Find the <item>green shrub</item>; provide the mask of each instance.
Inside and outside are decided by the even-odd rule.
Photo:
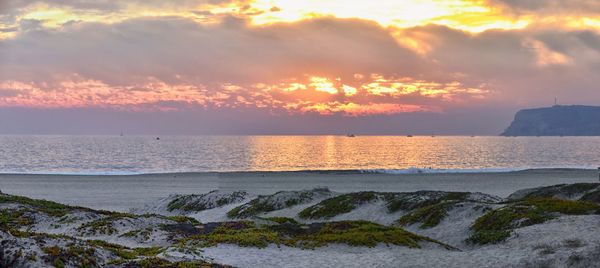
[[[370,202],[380,197],[379,194],[374,192],[358,192],[354,193],[345,194],[324,200],[317,204],[309,207],[303,210],[299,213],[300,218],[307,219],[328,219],[341,214],[347,213],[353,210],[358,206],[365,203]]]
[[[427,240],[434,242],[434,241],[406,231],[400,228],[384,226],[374,223],[363,221],[344,221],[340,222],[326,223],[320,231],[314,234],[298,237],[297,241],[301,246],[310,248],[324,246],[331,243],[338,243],[347,244],[353,246],[362,246],[373,247],[380,243],[416,248],[420,247],[419,242]]]
[[[230,244],[235,244],[240,246],[264,248],[270,244],[285,245],[292,247],[309,248],[321,247],[334,243],[346,244],[352,246],[362,246],[373,247],[380,243],[415,248],[420,247],[419,243],[424,241],[436,243],[448,249],[453,248],[434,240],[414,234],[397,227],[385,226],[365,221],[345,221],[304,225],[287,221],[282,225],[256,226],[252,224],[244,223],[241,227],[232,223],[228,226],[224,224],[218,227],[212,232],[208,234],[196,235],[185,239],[182,243],[189,243],[203,247],[213,246],[221,243]]]
[[[215,193],[217,191],[213,191],[208,193],[198,195],[194,194],[190,195],[182,195],[177,197],[173,200],[167,205],[167,210],[170,211],[178,210],[185,211],[201,211],[230,204],[236,202],[242,201],[246,197],[247,193],[244,191],[237,191],[227,195],[223,195],[212,203],[204,198],[207,196]]]
[[[247,203],[239,206],[231,210],[227,213],[228,217],[233,218],[246,218],[258,215],[259,214],[290,207],[309,202],[317,195],[323,195],[331,193],[325,188],[316,188],[312,190],[298,191],[285,192],[287,191],[281,191],[271,195],[267,195],[259,196]]]
[[[291,218],[285,217],[270,217],[264,219],[267,220],[275,222],[281,224],[289,223],[290,224],[299,224],[297,221]]]
[[[431,228],[437,226],[442,220],[448,216],[448,212],[454,205],[459,202],[444,202],[419,208],[403,216],[395,222],[403,226],[411,225],[417,223],[421,223],[420,228],[422,229]]]
[[[600,208],[597,204],[589,202],[565,200],[550,198],[528,198],[516,202],[510,203],[506,206],[489,212],[477,219],[471,227],[474,233],[467,241],[477,244],[484,244],[497,243],[503,241],[508,238],[514,229],[541,223],[556,218],[561,214],[576,215],[599,214]]]
[[[421,192],[409,193],[392,193],[386,194],[385,199],[387,202],[387,208],[389,213],[393,213],[402,210],[412,210],[450,201],[458,201],[456,202],[465,201],[469,197],[470,193],[466,192],[442,192],[420,191]],[[422,196],[427,197],[433,194],[432,198],[423,199],[419,198],[414,198]]]
[[[199,241],[203,247],[214,246],[221,243],[230,244],[235,244],[246,247],[256,247],[263,248],[271,244],[280,244],[281,242],[279,235],[274,231],[263,228],[256,227],[252,222],[243,222],[243,225],[240,229],[239,225],[234,228],[232,228],[226,224],[224,224],[216,228],[212,233],[192,236],[192,240]]]
[[[54,202],[45,200],[32,199],[24,197],[0,194],[0,203],[16,203],[31,206],[37,210],[47,214],[51,216],[58,217],[62,217],[72,209],[75,208],[69,206]]]

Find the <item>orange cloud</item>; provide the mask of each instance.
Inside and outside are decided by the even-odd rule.
[[[316,77],[316,76],[310,78],[310,83],[309,85],[315,89],[315,90],[332,94],[337,94],[338,90],[334,87],[333,83],[326,78],[320,77]]]
[[[177,109],[173,103],[222,108],[251,107],[295,113],[313,112],[327,114],[361,115],[399,113],[416,110],[432,110],[479,102],[491,95],[487,85],[494,85],[494,97],[536,99],[546,94],[535,92],[536,88],[558,92],[565,82],[551,70],[560,65],[563,77],[590,77],[590,79],[563,79],[570,82],[582,82],[581,86],[567,86],[573,90],[592,92],[598,82],[592,81],[600,58],[598,36],[593,30],[600,20],[589,14],[562,16],[573,20],[566,28],[586,29],[582,31],[548,28],[554,18],[536,20],[534,24],[528,24],[536,10],[527,9],[522,16],[506,15],[503,7],[489,5],[490,1],[461,0],[443,1],[382,1],[376,5],[360,3],[349,5],[342,1],[216,1],[178,5],[171,2],[161,4],[138,1],[119,2],[116,8],[96,9],[92,12],[80,6],[69,6],[70,0],[58,3],[36,1],[17,10],[15,18],[33,25],[21,25],[14,39],[0,41],[2,61],[0,106],[55,107],[105,107],[163,109]],[[405,15],[396,13],[405,4]],[[0,22],[0,30],[12,25]],[[73,72],[82,73],[80,77],[69,77]],[[429,12],[414,12],[426,7]],[[503,29],[498,31],[483,31],[487,29]]]
[[[152,78],[144,84],[127,86],[110,86],[100,81],[85,79],[75,79],[61,82],[55,86],[14,81],[8,81],[0,83],[0,92],[10,90],[15,93],[4,97],[0,96],[0,106],[11,107],[67,108],[76,107],[120,107],[126,109],[133,108],[137,105],[165,102],[177,102],[203,105],[209,100],[203,92],[204,88],[191,85],[170,85]],[[215,103],[218,103],[218,96],[213,96]]]
[[[298,108],[302,112],[315,112],[324,115],[340,114],[351,116],[380,115],[386,115],[403,113],[433,111],[437,110],[426,106],[407,104],[385,103],[378,103],[358,104],[351,102],[346,103],[334,102],[330,102],[328,103],[321,103],[305,106]]]
[[[203,107],[226,108],[248,107],[262,109],[285,110],[291,113],[302,113],[313,112],[325,115],[338,114],[354,116],[440,110],[426,100],[434,98],[439,102],[452,102],[455,95],[460,94],[474,99],[487,93],[484,89],[464,88],[460,82],[446,83],[428,82],[406,78],[399,79],[387,78],[377,74],[366,75],[356,74],[351,81],[314,76],[307,76],[302,79],[291,79],[291,82],[267,83],[259,83],[251,85],[242,85],[226,83],[210,87],[205,85],[181,84],[169,84],[150,76],[142,83],[124,86],[112,86],[97,80],[85,79],[77,75],[67,78],[55,85],[50,85],[43,83],[25,83],[17,81],[7,81],[0,83],[0,106],[9,107],[33,107],[54,108],[77,107],[111,107],[119,109],[146,109],[169,110],[176,109],[176,105],[190,105]],[[397,97],[411,95],[414,99],[409,101]],[[350,82],[357,87],[349,86]]]

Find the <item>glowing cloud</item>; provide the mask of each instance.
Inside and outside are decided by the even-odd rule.
[[[343,91],[346,96],[352,96],[356,94],[357,93],[357,89],[353,87],[346,85],[342,85],[342,87]]]
[[[169,84],[149,76],[144,83],[122,86],[111,86],[100,81],[84,79],[77,75],[65,79],[57,85],[53,85],[9,81],[0,83],[0,106],[11,107],[43,107],[48,108],[89,107],[112,107],[120,109],[143,110],[143,109],[176,110],[179,105],[190,105],[202,107],[227,108],[247,107],[276,110],[284,110],[290,113],[305,113],[312,112],[324,115],[339,114],[351,116],[400,113],[422,111],[439,111],[436,105],[420,103],[423,99],[437,98],[440,103],[453,101],[453,97],[460,94],[464,98],[476,99],[485,95],[486,90],[465,88],[457,81],[449,84],[430,82],[416,81],[406,78],[397,80],[385,78],[381,75],[373,74],[369,76],[356,75],[365,81],[356,88],[347,85],[337,78],[335,83],[325,77],[305,76],[306,84],[301,83],[302,79],[291,79],[296,82],[282,82],[273,84],[259,83],[252,85],[240,85],[225,83],[212,89],[205,85],[177,84]],[[416,99],[408,102],[397,97],[410,94]],[[384,84],[390,84],[397,89],[393,92],[386,92]],[[327,98],[318,98],[312,93],[331,95]],[[383,92],[390,95],[391,99],[381,98]]]
[[[600,63],[600,18],[595,1],[572,1],[436,0],[327,1],[295,0],[77,1],[25,1],[9,0],[0,5],[0,107],[62,108],[101,107],[130,110],[145,109],[167,111],[190,107],[210,109],[247,109],[264,110],[271,114],[315,114],[353,116],[384,115],[412,112],[434,111],[488,104],[505,105],[507,99],[525,105],[550,93],[535,89],[542,88],[556,95],[566,88],[580,93],[568,96],[597,95],[597,74]]]
[[[315,89],[315,90],[332,94],[338,94],[338,89],[334,88],[333,83],[328,80],[327,78],[319,77],[311,77],[310,82],[312,83],[308,84]]]
[[[380,1],[376,3],[365,1],[356,1],[351,4],[344,0],[319,1],[315,0],[300,1],[290,0],[256,0],[249,3],[250,8],[261,11],[251,16],[253,24],[265,24],[277,22],[291,22],[323,16],[334,16],[340,18],[358,18],[375,21],[383,26],[390,26],[402,28],[424,25],[431,23],[443,24],[455,28],[475,32],[480,32],[489,29],[513,29],[525,27],[530,22],[503,16],[498,9],[487,6],[484,1],[462,0],[424,0]]]
[[[387,103],[378,103],[358,104],[350,102],[348,103],[330,102],[328,103],[320,103],[301,107],[299,110],[304,113],[313,112],[325,115],[340,114],[350,116],[359,116],[385,114],[388,115],[393,114],[415,112],[428,112],[435,111],[434,109],[418,105]]]

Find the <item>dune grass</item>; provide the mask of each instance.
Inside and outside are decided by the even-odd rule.
[[[220,244],[233,244],[244,247],[254,247],[263,248],[273,244],[308,249],[312,249],[332,244],[346,244],[352,246],[374,247],[379,244],[384,244],[402,246],[413,248],[419,248],[421,242],[432,242],[451,250],[451,247],[432,239],[414,234],[397,227],[387,226],[365,221],[346,221],[322,223],[305,225],[292,221],[285,221],[281,225],[258,226],[252,222],[230,222],[217,227],[212,233],[197,235],[181,240],[185,244],[191,244],[201,247],[208,247]]]
[[[201,211],[230,204],[235,202],[239,202],[245,198],[247,194],[245,191],[236,191],[229,194],[223,195],[213,201],[204,200],[209,196],[217,191],[213,191],[208,193],[198,195],[194,194],[190,195],[182,195],[177,197],[171,201],[167,205],[167,211],[173,211],[178,210],[187,212],[196,211]]]
[[[0,194],[0,203],[15,203],[29,206],[37,210],[47,214],[51,216],[57,217],[61,217],[71,211],[74,207],[69,206],[54,202],[45,200],[33,199],[25,197],[2,194]]]
[[[442,220],[448,216],[448,211],[452,209],[458,202],[456,201],[452,201],[448,202],[444,202],[423,207],[417,209],[401,217],[396,223],[402,226],[406,226],[418,223],[422,223],[418,228],[424,229],[431,228],[437,226]]]
[[[271,195],[261,195],[247,203],[239,206],[231,210],[227,213],[227,217],[234,219],[241,219],[250,217],[276,210],[290,207],[308,202],[310,202],[317,195],[323,195],[331,193],[327,188],[315,188],[315,189],[304,191],[281,191]]]
[[[552,198],[529,198],[519,201],[510,203],[506,206],[489,212],[477,219],[471,227],[473,234],[466,240],[475,244],[489,244],[498,243],[503,241],[510,237],[514,229],[532,225],[542,223],[555,218],[562,214],[571,215],[579,215],[598,214],[600,211],[600,206],[594,203],[583,201],[578,201],[564,200]]]
[[[338,215],[350,212],[360,205],[369,202],[373,201],[379,197],[379,194],[375,192],[358,192],[354,193],[345,194],[324,200],[317,204],[309,207],[303,210],[299,213],[299,217],[305,219],[328,219]]]

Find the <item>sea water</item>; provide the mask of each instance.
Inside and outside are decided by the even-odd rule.
[[[361,172],[404,173],[427,172],[470,172],[515,170],[531,168],[597,168],[600,164],[600,137],[543,137],[447,136],[360,136],[354,137],[336,136],[119,136],[0,136],[0,173],[55,174],[129,174],[183,172],[266,171],[325,170],[355,170]]]

